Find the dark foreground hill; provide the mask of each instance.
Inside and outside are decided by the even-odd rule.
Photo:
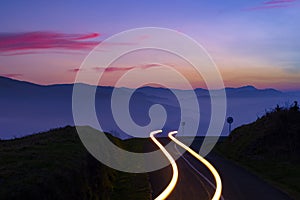
[[[56,129],[18,139],[4,141],[0,141],[0,199],[100,199],[151,199],[151,192],[147,174],[132,174],[120,172],[110,168],[100,163],[89,154],[81,143],[74,127],[68,126],[64,128]],[[142,144],[133,140],[123,141],[106,134],[116,145],[129,150],[138,151],[142,149]]]
[[[266,113],[263,117],[250,124],[242,126],[234,130],[224,142],[218,146],[218,150],[224,155],[229,158],[232,159],[245,166],[276,186],[284,190],[296,199],[300,199],[300,188],[299,184],[300,180],[300,112],[296,102],[295,105],[290,108],[283,108],[277,107],[271,112]]]

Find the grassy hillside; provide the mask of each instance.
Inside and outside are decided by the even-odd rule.
[[[300,180],[300,111],[296,102],[295,105],[290,108],[280,108],[278,105],[273,111],[266,113],[266,115],[254,122],[250,124],[242,126],[234,130],[227,139],[222,142],[217,148],[223,155],[238,162],[273,184],[288,193],[296,199],[300,199],[300,188],[299,184]]]
[[[18,139],[4,141],[0,141],[0,199],[122,199],[151,199],[151,190],[148,181],[148,174],[133,174],[120,172],[105,166],[92,157],[86,150],[79,139],[75,127],[68,127],[56,129]],[[128,150],[140,151],[143,147],[142,141],[123,141],[113,137],[109,136],[114,143]]]

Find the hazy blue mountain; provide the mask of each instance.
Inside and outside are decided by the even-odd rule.
[[[278,96],[282,95],[282,92],[279,91],[274,89],[269,88],[267,89],[258,89],[253,86],[242,86],[244,87],[234,88],[226,88],[226,92],[228,96],[245,97],[258,96],[256,95],[265,96]]]
[[[68,125],[74,125],[72,113],[72,98],[73,84],[67,84],[43,86],[22,81],[19,81],[8,78],[0,77],[0,138],[5,139],[17,137]],[[98,119],[103,130],[114,133],[117,137],[126,138],[130,137],[130,132],[124,132],[122,127],[120,129],[114,119],[111,109],[111,97],[114,90],[119,92],[121,99],[132,92],[134,92],[129,102],[130,115],[133,121],[140,126],[145,126],[150,123],[149,110],[152,105],[157,104],[162,105],[165,109],[167,116],[166,122],[163,128],[165,131],[177,129],[182,132],[183,130],[180,126],[181,115],[180,102],[186,103],[186,109],[188,114],[187,121],[194,123],[196,116],[200,114],[196,112],[194,107],[189,106],[192,97],[191,91],[179,90],[174,90],[183,97],[178,100],[174,94],[168,89],[164,88],[143,87],[135,90],[127,88],[97,87],[97,91],[95,97],[95,107]],[[290,93],[285,93],[272,89],[267,89],[261,90],[251,86],[236,88],[226,88],[227,98],[227,116],[232,116],[234,119],[233,128],[253,121],[259,116],[262,116],[269,109],[273,108],[278,104],[281,106],[290,106],[295,100],[299,100],[300,95],[296,92]],[[197,135],[204,135],[210,122],[211,109],[209,93],[207,90],[199,88],[194,90],[199,102],[199,106],[201,118]],[[228,135],[228,127],[226,123],[221,134]],[[95,86],[80,84],[83,89],[88,90]],[[190,131],[190,127],[186,124],[184,130],[184,134],[188,135]],[[153,118],[159,121],[163,116],[158,114]],[[119,106],[128,107],[122,100]],[[141,133],[140,137],[146,137],[149,133]],[[122,115],[125,113],[121,112],[118,114]]]

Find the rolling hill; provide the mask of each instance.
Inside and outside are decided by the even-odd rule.
[[[299,107],[295,105],[289,108],[283,108],[278,106],[272,111],[268,112],[262,117],[256,120],[255,122],[236,128],[218,147],[219,152],[229,158],[245,166],[252,171],[256,172],[260,176],[287,192],[296,199],[300,199],[300,188],[299,186],[300,176],[300,114]]]
[[[80,141],[78,136],[74,127],[67,126],[63,128],[53,129],[49,131],[12,140],[0,141],[0,199],[76,199],[80,200],[89,199],[122,199],[151,199],[151,191],[147,174],[131,174],[117,171],[102,164],[90,155]],[[122,141],[106,133],[106,135],[109,139],[122,148],[133,151],[139,151],[143,148],[142,143],[132,140]],[[88,127],[83,127],[87,131],[97,131]]]

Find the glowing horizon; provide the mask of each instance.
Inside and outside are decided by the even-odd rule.
[[[272,88],[285,91],[292,90],[300,90],[300,61],[298,57],[300,51],[299,34],[300,29],[299,12],[300,3],[296,0],[286,1],[261,1],[241,2],[236,0],[207,2],[179,2],[172,4],[165,2],[155,2],[149,3],[136,1],[133,6],[123,1],[106,3],[94,2],[87,4],[83,2],[75,2],[70,5],[65,2],[47,2],[32,1],[28,8],[28,2],[21,2],[17,4],[10,2],[0,2],[0,17],[7,20],[1,24],[0,41],[0,76],[8,77],[43,85],[73,83],[81,64],[90,51],[102,41],[116,33],[132,28],[150,26],[170,28],[181,32],[190,36],[206,49],[220,70],[226,87],[239,87],[247,85],[252,85],[258,88]],[[118,61],[107,70],[107,80],[100,85],[113,86],[113,79],[132,69],[147,70],[153,64],[149,55],[138,54]],[[205,88],[205,84],[200,76],[195,76],[191,67],[177,59],[172,58],[167,55],[162,55],[161,64],[172,66],[186,76],[194,88]],[[177,81],[169,77],[171,83],[175,88],[184,89]],[[94,69],[85,73],[96,73],[102,70],[102,66],[95,66]],[[148,39],[149,35],[140,35],[135,42]],[[130,43],[117,43],[112,45],[133,45]],[[123,87],[131,87],[132,83],[128,82]],[[164,69],[160,67],[163,75]]]

